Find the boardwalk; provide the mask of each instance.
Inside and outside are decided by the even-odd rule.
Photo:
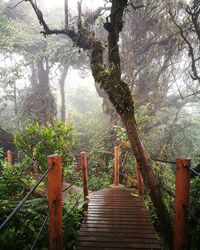
[[[161,249],[159,241],[148,214],[142,197],[138,197],[135,191],[126,188],[122,186],[101,190],[92,194],[88,208],[88,215],[83,221],[77,242],[77,250],[110,250],[149,249]]]

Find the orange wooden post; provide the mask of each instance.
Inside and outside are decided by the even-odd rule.
[[[119,185],[119,148],[120,147],[116,146],[114,148],[114,185],[117,186]]]
[[[51,170],[48,173],[48,200],[50,213],[49,220],[49,250],[59,250],[63,249],[63,245],[62,218],[62,186],[61,165],[61,157],[58,155],[52,155],[48,156],[48,167],[52,166]]]
[[[141,196],[144,192],[144,189],[143,180],[141,175],[140,168],[138,164],[137,159],[135,159],[135,165],[136,177],[138,188],[139,193]]]
[[[189,242],[189,226],[188,218],[189,196],[189,184],[190,180],[189,173],[189,169],[191,162],[191,160],[187,158],[177,158],[176,161],[176,182],[175,199],[175,203],[174,224],[174,250],[178,250],[187,249]]]
[[[7,160],[8,164],[12,165],[13,163],[13,157],[12,152],[13,151],[9,150],[7,152]]]
[[[81,152],[80,155],[80,160],[82,171],[82,180],[83,184],[84,200],[87,201],[88,199],[89,192],[88,187],[88,169],[87,156],[86,152]]]

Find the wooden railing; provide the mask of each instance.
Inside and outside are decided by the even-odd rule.
[[[186,249],[189,244],[189,201],[190,179],[190,172],[191,160],[187,158],[181,157],[176,159],[176,161],[169,161],[166,163],[176,164],[176,174],[175,193],[173,196],[175,197],[174,206],[174,231],[173,250],[179,250]],[[115,181],[119,179],[120,167],[119,166],[119,147],[114,147],[114,161],[115,159],[114,168],[114,185],[118,185],[117,181]],[[140,168],[136,159],[135,160],[135,168],[136,178],[139,194],[143,196],[144,190],[143,180],[141,175]],[[162,161],[165,162],[167,161]]]
[[[191,163],[191,160],[186,158],[181,157],[176,159],[176,162],[169,162],[176,164],[176,187],[175,191],[174,224],[174,250],[179,250],[184,249],[188,247],[189,239],[188,224],[189,226],[189,218],[188,214],[189,208],[189,192],[190,176],[189,171]],[[59,250],[63,248],[62,231],[62,193],[61,189],[62,185],[61,168],[61,157],[57,155],[49,155],[48,158],[48,166],[54,166],[48,173],[48,189],[49,215],[50,219],[49,226],[49,249]],[[88,184],[88,169],[87,156],[86,152],[81,152],[80,156],[80,160],[82,172],[83,189],[84,195],[84,200],[87,202],[89,193]],[[119,155],[120,155],[118,146],[114,146],[114,180],[113,185],[118,187],[119,183],[120,166]],[[135,159],[135,168],[137,184],[138,186],[139,194],[143,195],[144,191],[144,187],[139,165]],[[7,151],[7,159],[9,164],[12,164],[12,155],[11,151]]]
[[[37,182],[34,186],[24,198],[0,226],[0,231],[2,231],[5,227],[15,215],[18,211],[25,203],[39,185],[44,179],[47,175],[48,179],[47,185],[48,187],[48,203],[49,211],[45,219],[41,228],[43,228],[49,218],[49,250],[59,250],[64,249],[63,238],[62,212],[62,168],[61,157],[55,154],[48,156],[47,161],[47,170]],[[89,192],[88,189],[87,158],[85,152],[81,152],[80,156],[81,160],[83,186],[84,200],[87,201]],[[7,160],[10,165],[12,165],[12,152],[9,150],[7,153]],[[39,233],[31,248],[33,250],[39,237]],[[41,233],[41,230],[38,232]]]

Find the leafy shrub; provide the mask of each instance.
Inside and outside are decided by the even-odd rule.
[[[45,171],[46,169],[47,156],[55,153],[61,155],[63,164],[65,168],[64,174],[70,178],[77,178],[78,174],[74,166],[73,157],[71,151],[74,144],[72,123],[67,124],[55,119],[52,125],[48,123],[44,126],[37,123],[27,125],[22,131],[18,131],[15,135],[15,140],[19,149],[20,158],[18,163],[11,166],[5,161],[1,162],[2,168],[0,171],[0,221],[1,224],[19,203],[30,189],[37,183],[31,172],[33,164],[36,162],[41,171]],[[46,185],[44,180],[35,191],[30,198],[5,227],[0,235],[0,248],[2,249],[25,250],[30,249],[45,218],[48,212],[48,205],[44,189]],[[74,196],[71,192],[63,205],[63,219],[64,231],[63,235],[66,243],[67,249],[74,249],[75,236],[80,225],[82,214],[83,201],[75,202]],[[48,248],[48,222],[38,240],[36,248],[44,250]]]
[[[191,211],[190,220],[190,226],[191,244],[191,249],[197,250],[198,248],[199,250],[200,240],[199,236],[200,234],[200,193],[200,177],[196,176],[197,177],[192,178],[190,184],[190,213]]]
[[[41,195],[39,191],[44,189],[43,182],[37,191],[31,197],[4,228],[0,235],[0,249],[26,250],[30,249],[48,212],[48,202],[45,194]],[[22,171],[18,171],[20,168],[19,164],[11,166],[6,163],[4,165],[4,169],[1,173],[0,178],[1,195],[0,204],[0,225],[19,203],[19,202],[36,182],[31,176],[22,174]],[[63,202],[63,231],[64,241],[67,249],[74,249],[75,238],[77,234],[77,230],[80,226],[81,221],[83,214],[82,208],[85,203],[81,200],[77,201],[77,197],[81,197],[79,193],[69,192],[67,199]],[[48,222],[38,240],[36,249],[48,249]]]
[[[27,173],[29,169],[25,163],[27,162],[19,163],[15,163],[14,165],[10,165],[5,161],[6,162],[2,162],[2,170],[0,173],[0,195],[1,199],[18,200],[20,200],[26,193],[36,182],[36,180],[31,176]],[[42,186],[42,184],[39,185]]]
[[[21,152],[21,159],[24,158],[28,159],[37,164],[39,168],[43,171],[47,170],[46,169],[47,156],[53,154],[59,154],[62,158],[62,162],[72,164],[73,158],[71,151],[74,145],[73,128],[71,123],[66,124],[60,120],[54,119],[53,125],[47,122],[46,125],[41,125],[38,123],[33,124],[29,124],[21,131],[16,132],[15,137],[15,141],[18,147]]]

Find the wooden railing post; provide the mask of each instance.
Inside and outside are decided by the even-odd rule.
[[[51,155],[49,156],[48,157],[48,167],[52,167],[51,169],[48,173],[48,199],[50,215],[49,216],[49,250],[62,250],[63,248],[62,216],[62,187],[61,166],[61,157],[58,155]]]
[[[9,150],[7,152],[7,160],[8,164],[12,165],[13,163],[13,157],[12,152],[13,151]]]
[[[87,201],[88,199],[89,192],[88,187],[88,169],[87,156],[86,152],[81,152],[80,155],[80,159],[82,160],[80,160],[82,172],[82,180],[83,184],[84,200]]]
[[[138,188],[139,194],[142,195],[143,195],[144,191],[144,188],[142,176],[140,170],[140,168],[138,164],[137,159],[135,159],[135,165],[136,177]]]
[[[114,148],[114,185],[117,186],[119,185],[119,148],[120,147],[116,146]]]
[[[189,173],[189,169],[191,162],[191,160],[186,158],[177,158],[176,161],[176,182],[175,199],[175,203],[174,224],[174,250],[178,250],[187,249],[189,242],[189,229],[188,219],[189,197],[189,184],[190,180]]]

